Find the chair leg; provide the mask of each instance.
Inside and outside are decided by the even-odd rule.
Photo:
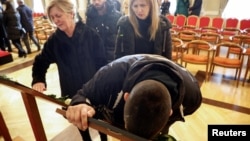
[[[236,81],[238,82],[236,82],[236,86],[237,88],[239,83],[241,72],[241,68],[238,73],[238,77]],[[238,70],[238,69],[237,68],[237,70]]]
[[[246,81],[249,69],[249,67],[247,67],[243,80],[243,82],[242,86],[246,85],[245,84],[245,80]]]

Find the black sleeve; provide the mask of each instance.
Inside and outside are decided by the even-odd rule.
[[[119,63],[112,63],[112,62],[107,65],[103,67],[95,74],[93,78],[83,85],[82,87],[72,99],[71,105],[74,105],[86,102],[86,98],[90,100],[91,105],[96,106],[100,105],[104,105],[110,108],[109,106],[113,106],[113,104],[119,92],[122,90],[123,82],[126,76],[127,70],[127,69],[126,65],[122,65]]]

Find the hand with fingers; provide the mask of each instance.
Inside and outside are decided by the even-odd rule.
[[[80,129],[84,131],[88,128],[88,117],[93,117],[95,113],[95,112],[94,108],[86,104],[78,104],[80,105],[70,106],[68,107],[66,113],[66,117],[69,122],[73,124]]]

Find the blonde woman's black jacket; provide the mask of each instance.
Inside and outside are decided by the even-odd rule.
[[[77,23],[72,37],[69,38],[64,32],[58,29],[50,37],[45,44],[43,49],[41,53],[36,56],[34,62],[32,70],[32,75],[33,79],[32,84],[39,82],[43,82],[46,83],[46,74],[48,67],[49,69],[50,64],[54,63],[57,65],[62,96],[68,96],[71,98],[81,87],[87,81],[92,78],[96,71],[107,63],[105,56],[105,52],[102,40],[94,30],[80,21]]]
[[[131,55],[125,56],[114,61],[103,67],[96,73],[92,79],[85,84],[83,86],[72,99],[71,105],[74,105],[82,103],[88,103],[87,100],[88,99],[90,103],[96,110],[96,118],[99,118],[107,120],[120,127],[123,127],[124,123],[123,119],[123,109],[125,103],[123,97],[123,92],[130,92],[133,87],[139,82],[148,79],[153,79],[162,82],[168,89],[171,95],[172,100],[172,104],[173,114],[170,118],[166,126],[166,133],[169,126],[176,121],[184,121],[184,116],[192,114],[193,112],[197,110],[201,103],[202,98],[200,88],[195,77],[189,72],[184,68],[171,61],[166,58],[159,55],[141,54]]]
[[[122,57],[122,56],[136,54],[135,51],[136,46],[135,45],[135,40],[136,38],[135,33],[131,24],[128,18],[128,16],[124,16],[120,18],[117,24],[118,32],[116,40],[115,57],[115,59]],[[169,59],[172,59],[172,45],[170,29],[172,26],[168,19],[167,20],[164,16],[160,16],[160,25],[158,30],[156,34],[156,38],[154,42],[154,51],[150,54],[156,54],[161,55]]]

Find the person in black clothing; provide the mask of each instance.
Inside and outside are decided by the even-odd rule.
[[[162,3],[160,9],[161,7],[161,14],[165,16],[167,14],[169,14],[169,10],[171,2],[170,4],[169,0],[164,0]]]
[[[97,1],[93,0],[91,4],[88,7],[86,15],[87,16],[86,23],[89,26],[96,30],[101,37],[104,43],[105,48],[106,52],[106,56],[108,60],[108,62],[110,62],[115,59],[114,58],[115,42],[117,30],[116,28],[116,24],[118,20],[122,15],[121,12],[117,11],[112,2],[113,1],[107,0],[99,0]]]
[[[202,96],[199,85],[195,77],[183,67],[166,58],[159,55],[145,54],[138,54],[134,55],[130,55],[117,59],[103,67],[86,83],[82,87],[72,99],[70,105],[67,109],[66,114],[67,120],[82,130],[87,130],[88,126],[87,117],[91,117],[109,122],[111,124],[122,129],[125,129],[134,134],[151,140],[161,135],[167,135],[171,126],[177,121],[185,121],[184,117],[192,114],[200,107],[202,100]]]
[[[41,53],[36,56],[33,64],[32,71],[32,78],[33,76],[32,85],[33,89],[43,93],[46,89],[46,74],[47,70],[52,63],[56,63],[58,68],[60,84],[61,92],[61,96],[66,97],[72,98],[78,89],[80,89],[83,83],[87,82],[95,73],[100,67],[104,66],[107,62],[105,56],[105,52],[102,40],[100,38],[96,32],[91,28],[85,25],[82,21],[78,21],[76,16],[74,12],[74,4],[69,0],[51,0],[47,8],[47,11],[49,20],[57,26],[56,30],[45,43]]]
[[[51,0],[47,8],[48,17],[50,21],[56,25],[57,29],[49,38],[45,43],[41,53],[36,56],[33,64],[32,71],[32,88],[40,92],[44,92],[46,89],[46,74],[47,70],[52,63],[56,63],[58,69],[61,92],[61,96],[71,98],[75,95],[76,91],[81,88],[82,84],[86,83],[95,73],[98,69],[107,64],[103,42],[97,32],[85,24],[77,19],[77,15],[75,13],[75,9],[74,5],[71,0]]]
[[[161,55],[169,59],[172,59],[172,48],[171,35],[170,30],[172,26],[168,19],[164,16],[159,13],[159,9],[158,4],[156,0],[130,0],[129,11],[129,15],[125,15],[119,19],[117,24],[118,32],[116,40],[115,59],[119,58],[126,55],[136,54],[140,53],[151,54],[156,54]]]
[[[7,37],[7,33],[5,28],[3,16],[3,10],[1,2],[0,3],[0,49],[4,51],[6,50],[6,46],[8,47],[8,51],[11,52],[12,52],[11,45]]]
[[[38,52],[41,48],[38,42],[38,41],[34,35],[34,29],[33,20],[32,11],[29,7],[24,4],[24,0],[17,0],[18,5],[17,10],[19,11],[21,18],[21,22],[22,26],[26,31],[26,32],[23,37],[24,38],[22,38],[25,45],[27,49],[27,53],[30,54],[31,52],[30,43],[29,45],[28,36],[30,37],[30,38],[37,47]]]
[[[189,8],[190,14],[188,15],[193,15],[200,16],[201,9],[202,7],[202,2],[204,1],[200,0],[195,0],[193,6]]]
[[[114,5],[117,10],[117,11],[121,11],[121,5],[120,1],[116,0],[112,0],[112,1]]]
[[[18,57],[26,57],[26,52],[23,48],[20,40],[22,35],[20,31],[21,31],[22,27],[21,23],[20,16],[19,12],[15,9],[13,4],[9,1],[8,1],[4,4],[6,4],[6,11],[5,9],[3,16],[4,14],[4,22],[6,29],[8,37],[7,38],[11,40],[13,45],[18,49]]]

